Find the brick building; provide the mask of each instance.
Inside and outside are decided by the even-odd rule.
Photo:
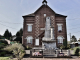
[[[60,14],[58,14],[51,9],[47,4],[47,1],[45,0],[42,2],[42,6],[33,13],[28,15],[23,16],[24,21],[23,24],[23,36],[22,45],[23,43],[26,47],[27,45],[31,47],[37,46],[41,47],[39,46],[42,46],[42,38],[44,37],[45,27],[45,23],[46,19],[45,21],[46,17],[50,17],[51,23],[51,24],[54,28],[54,33],[57,47],[58,46],[61,44],[63,44],[63,41],[66,40],[67,40],[67,36],[66,25],[66,17],[68,17]]]

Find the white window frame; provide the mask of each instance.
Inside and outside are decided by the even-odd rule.
[[[39,39],[35,39],[35,45],[38,46],[39,46]]]
[[[64,24],[57,24],[58,28],[58,31],[62,31],[62,25]]]
[[[33,42],[33,37],[31,36],[27,36],[26,38],[27,40],[27,44],[32,44]],[[31,39],[29,38],[31,37]]]
[[[32,32],[32,25],[34,24],[27,24],[27,30],[28,32]]]
[[[58,43],[62,43],[63,45],[63,41],[64,37],[63,36],[59,36],[57,37]]]

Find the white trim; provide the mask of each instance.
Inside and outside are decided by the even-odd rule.
[[[40,28],[40,30],[45,30],[45,28]]]
[[[27,37],[32,37],[33,40],[33,37],[31,36],[27,36],[25,39],[29,38]]]
[[[62,24],[56,24],[59,26],[64,25]]]
[[[57,24],[58,26],[58,32],[59,30],[62,31],[62,25],[64,24]]]
[[[57,38],[58,40],[58,37],[63,37],[61,38],[66,39],[62,36],[60,34]]]
[[[29,25],[34,25],[32,24],[26,24]]]

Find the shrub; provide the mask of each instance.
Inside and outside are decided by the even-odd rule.
[[[79,48],[77,46],[74,51],[74,54],[77,56],[79,56]]]
[[[27,45],[28,46],[22,45],[25,49],[26,50],[28,50],[33,49]]]
[[[67,49],[70,49],[70,45],[68,43],[67,45]]]
[[[6,56],[7,54],[12,55],[12,52],[9,52],[4,50],[0,50],[0,58],[2,56]]]
[[[68,44],[67,43],[67,47],[63,45],[60,45],[60,49],[70,49],[70,45]]]
[[[60,49],[64,49],[65,47],[66,46],[62,45],[61,44]]]
[[[11,51],[12,51],[15,56],[18,60],[21,60],[25,54],[25,52],[24,48],[21,44],[17,43],[13,43],[15,44],[10,45],[5,48],[4,49],[4,50]]]

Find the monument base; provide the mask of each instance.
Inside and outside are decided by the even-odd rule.
[[[56,41],[51,41],[53,40],[49,41],[43,40],[42,45],[43,48],[46,49],[51,49],[56,50],[57,46],[56,48]]]

